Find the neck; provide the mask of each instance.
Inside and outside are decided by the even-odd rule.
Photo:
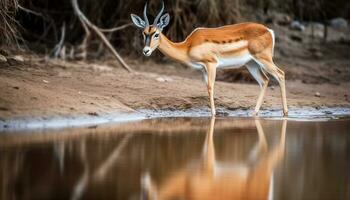
[[[165,55],[177,61],[179,61],[185,63],[189,60],[187,53],[187,47],[185,43],[186,42],[176,43],[175,43],[169,40],[165,35],[161,34],[160,35],[160,41],[159,50]]]

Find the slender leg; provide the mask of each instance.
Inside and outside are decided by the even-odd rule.
[[[208,83],[208,78],[206,69],[202,69],[201,72],[202,70],[203,79],[207,85]]]
[[[208,82],[207,87],[210,100],[211,113],[213,117],[214,116],[216,115],[214,100],[214,87],[216,75],[216,63],[213,63],[209,62],[207,63],[206,64],[206,69],[208,78]]]
[[[287,116],[288,114],[287,100],[286,96],[285,81],[285,76],[283,71],[281,71],[283,75],[281,80],[280,82],[280,86],[282,98],[283,108],[284,116]]]
[[[258,56],[256,59],[257,59],[257,62],[261,62],[263,64],[264,70],[270,74],[279,82],[281,93],[283,108],[284,117],[288,115],[288,110],[286,97],[285,82],[285,76],[284,72],[277,67],[274,63],[271,58],[261,57]]]
[[[285,145],[286,135],[287,121],[288,120],[284,119],[282,124],[281,135],[280,143],[281,147],[283,150],[284,152]]]
[[[213,116],[210,121],[210,125],[208,128],[204,146],[203,151],[203,169],[209,174],[213,174],[215,165],[215,150],[213,138],[215,121],[215,116]]]
[[[254,147],[249,154],[249,160],[252,164],[253,163],[259,160],[259,157],[265,153],[267,153],[268,147],[268,146],[264,131],[259,119],[255,119],[255,124],[258,134],[258,138],[259,136],[258,142]]]
[[[258,98],[256,106],[254,110],[254,115],[258,115],[256,114],[258,113],[263,102],[263,97],[264,99],[265,94],[268,84],[268,80],[265,80],[262,88]]]
[[[280,136],[280,140],[277,146],[273,148],[268,157],[268,161],[270,168],[271,171],[273,171],[275,167],[283,158],[285,154],[286,135],[287,124],[287,120],[284,119],[282,123],[281,131]]]
[[[149,173],[148,172],[144,174],[143,174],[141,178],[141,190],[146,193],[146,197],[142,198],[143,199],[157,199],[157,189],[153,182]]]
[[[259,138],[259,143],[260,149],[264,149],[266,152],[267,148],[267,142],[264,131],[259,119],[255,119],[255,123]]]
[[[264,98],[267,87],[269,82],[269,78],[262,72],[262,66],[260,66],[257,62],[253,61],[252,61],[247,64],[247,68],[248,70],[258,83],[261,89],[260,93],[258,97],[257,103],[255,108],[254,111],[253,115],[257,115],[263,102],[263,98]]]

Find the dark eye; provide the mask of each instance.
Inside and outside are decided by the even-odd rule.
[[[156,38],[160,37],[159,36],[159,34],[157,33],[153,36]]]

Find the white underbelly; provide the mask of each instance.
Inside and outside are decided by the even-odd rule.
[[[224,58],[217,58],[218,64],[218,68],[238,68],[244,65],[252,59],[252,56],[250,54],[246,54],[238,57]]]
[[[203,69],[204,65],[204,63],[200,62],[190,62],[186,64],[190,65],[189,66],[195,69],[199,70]]]
[[[236,174],[241,176],[241,178],[245,178],[248,177],[249,172],[249,168],[246,164],[240,163],[232,164],[216,162],[215,165],[215,171],[216,175],[219,175]]]
[[[238,68],[244,65],[250,61],[252,60],[252,56],[250,54],[246,54],[238,57],[230,57],[232,58],[225,57],[227,58],[218,57],[216,58],[217,62],[217,68]],[[202,62],[189,62],[188,65],[195,69],[203,69],[203,68],[205,64]]]

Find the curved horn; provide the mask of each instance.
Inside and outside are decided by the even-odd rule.
[[[144,8],[143,16],[144,14],[144,19],[147,27],[149,24],[149,22],[147,16],[147,1]]]
[[[164,1],[162,1],[162,7],[160,11],[156,17],[154,21],[153,25],[156,26],[158,21],[160,18],[164,10]]]

